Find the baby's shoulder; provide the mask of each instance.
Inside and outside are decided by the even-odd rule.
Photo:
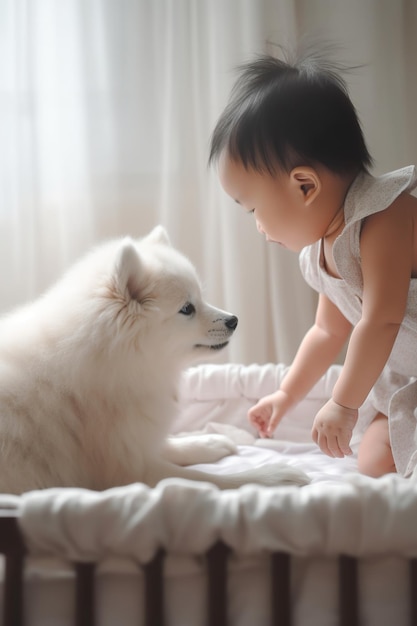
[[[375,212],[363,218],[363,224],[396,224],[404,222],[409,224],[410,220],[414,223],[417,218],[417,198],[407,192],[403,192],[395,198],[387,207],[380,211]]]
[[[386,258],[393,264],[400,256],[405,262],[413,257],[413,274],[417,267],[417,238],[413,233],[417,233],[417,199],[404,191],[397,197],[383,210],[367,216],[362,223],[360,233],[360,246],[362,262],[366,254],[367,258],[377,257],[377,259]]]

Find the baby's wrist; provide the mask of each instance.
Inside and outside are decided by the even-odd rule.
[[[347,411],[354,412],[356,413],[358,410],[358,408],[352,407],[340,402],[337,400],[332,396],[331,400],[338,406],[342,408]]]
[[[278,393],[282,394],[285,396],[288,407],[290,407],[294,406],[299,402],[301,398],[300,398],[284,388],[280,387],[277,392]]]

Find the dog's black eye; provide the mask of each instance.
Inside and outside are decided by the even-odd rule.
[[[180,309],[179,313],[189,316],[193,314],[195,312],[195,308],[193,304],[188,302]]]

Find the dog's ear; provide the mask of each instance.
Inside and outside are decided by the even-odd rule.
[[[156,243],[167,245],[172,245],[170,240],[167,232],[165,228],[161,225],[157,225],[147,236],[147,240]]]
[[[136,300],[140,300],[140,293],[143,281],[144,272],[144,268],[138,252],[132,239],[127,236],[121,243],[116,255],[114,270],[114,274],[119,292],[124,293],[128,292],[131,298]]]

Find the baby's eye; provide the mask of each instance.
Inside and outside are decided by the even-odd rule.
[[[179,313],[183,314],[184,315],[189,316],[195,313],[195,306],[191,303],[188,302],[184,304],[184,306],[180,309]]]

